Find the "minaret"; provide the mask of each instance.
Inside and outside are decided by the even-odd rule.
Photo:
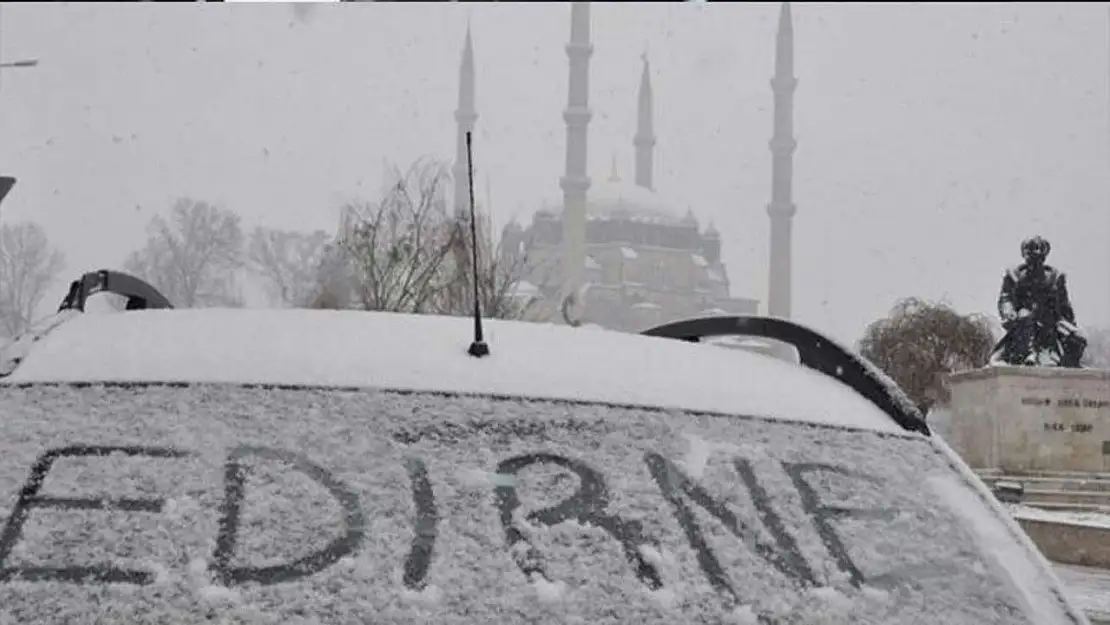
[[[643,65],[638,96],[638,110],[637,131],[634,139],[635,155],[635,179],[636,185],[653,191],[653,150],[656,140],[654,133],[653,114],[653,96],[650,75],[650,67],[646,53],[642,55]]]
[[[797,208],[792,201],[793,154],[796,148],[796,142],[793,136],[793,97],[797,82],[793,74],[793,36],[790,3],[786,2],[781,5],[775,55],[775,75],[771,82],[774,98],[774,125],[770,148],[772,155],[772,197],[767,209],[770,220],[770,249],[768,315],[789,319],[791,315],[791,302],[792,220]]]
[[[469,191],[465,134],[472,130],[478,117],[475,104],[475,74],[471,33],[468,24],[460,67],[458,105],[455,115],[457,125],[456,160],[452,168],[452,175],[454,183],[454,210],[456,215],[469,215]]]
[[[589,75],[589,62],[593,49],[590,39],[590,18],[588,2],[573,2],[571,9],[571,28],[570,41],[566,47],[569,63],[568,102],[563,116],[566,124],[566,150],[565,173],[559,181],[564,197],[563,228],[564,291],[562,297],[577,293],[581,287],[585,260],[585,229],[586,195],[591,180],[587,175],[587,128],[592,115],[588,105]]]

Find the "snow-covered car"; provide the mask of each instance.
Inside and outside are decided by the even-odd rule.
[[[1069,602],[1046,561],[973,473],[935,436],[892,384],[854,354],[794,323],[755,317],[712,317],[655,328],[645,336],[521,322],[484,321],[489,355],[472,357],[473,319],[321,310],[175,310],[153,304],[160,295],[128,290],[132,311],[82,314],[88,285],[78,283],[56,318],[5,348],[0,394],[0,623],[71,624],[199,623],[348,624],[674,623],[1040,625],[1088,622]],[[783,340],[798,348],[801,365],[753,352],[696,345],[701,338],[732,333]],[[100,282],[124,284],[125,275],[101,273]]]

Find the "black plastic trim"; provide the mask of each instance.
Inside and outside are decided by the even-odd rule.
[[[930,436],[930,430],[920,412],[897,385],[871,363],[820,334],[796,323],[780,318],[740,315],[695,318],[669,323],[646,330],[641,335],[676,339],[691,342],[700,342],[706,338],[729,336],[768,338],[786,343],[797,349],[801,364],[835,379],[849,386],[885,412],[904,429]]]
[[[17,181],[16,178],[9,176],[0,176],[0,201],[1,203],[15,185]]]
[[[87,273],[78,280],[72,282],[68,293],[57,312],[73,309],[83,311],[88,297],[99,292],[107,292],[117,294],[127,298],[126,310],[157,309],[172,309],[173,307],[167,298],[155,288],[146,282],[134,276],[121,272],[109,270],[101,270]]]

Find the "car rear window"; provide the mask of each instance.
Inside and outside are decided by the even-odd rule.
[[[35,386],[0,390],[0,623],[575,623],[974,624],[1071,623],[1052,582],[941,453],[922,438],[745,418],[576,403],[414,393],[200,386]]]

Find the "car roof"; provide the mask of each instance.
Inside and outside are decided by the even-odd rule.
[[[754,416],[888,432],[903,432],[893,419],[845,383],[792,363],[757,353],[604,330],[498,320],[484,320],[490,356],[474,359],[465,352],[473,337],[472,318],[374,312],[291,309],[176,309],[76,315],[41,338],[4,383],[186,382],[371,388],[498,395],[633,405]]]

